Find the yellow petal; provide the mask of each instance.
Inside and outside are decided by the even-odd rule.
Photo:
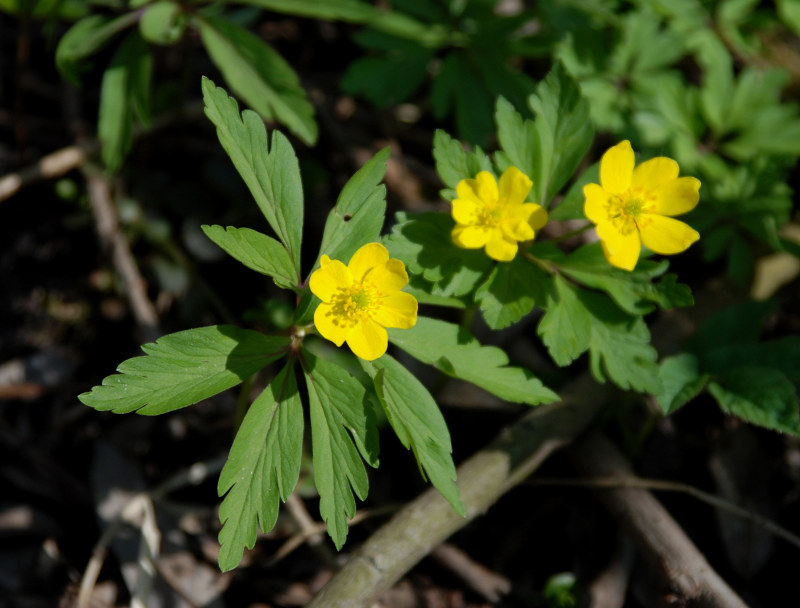
[[[481,211],[486,207],[481,204],[474,198],[458,198],[452,201],[452,216],[457,223],[463,225],[473,225],[478,223],[479,218]]]
[[[324,302],[318,305],[314,315],[314,322],[318,333],[338,346],[341,346],[345,340],[348,333],[351,328],[343,326],[339,317],[335,314],[333,306]]]
[[[371,361],[385,354],[388,347],[388,335],[385,329],[372,319],[366,318],[349,332],[346,339],[348,345],[356,356],[368,361]]]
[[[518,250],[517,242],[506,238],[500,230],[494,230],[489,240],[486,245],[486,254],[493,259],[500,261],[512,261]]]
[[[379,308],[372,315],[373,318],[380,326],[387,327],[407,329],[412,327],[416,324],[418,305],[416,298],[410,294],[400,291],[396,291],[381,299]]]
[[[452,239],[457,246],[469,249],[475,249],[483,247],[488,241],[491,235],[492,229],[485,226],[463,226],[457,225],[451,232]]]
[[[540,205],[531,203],[525,203],[522,208],[530,209],[530,214],[528,217],[528,223],[534,230],[538,230],[542,228],[546,225],[549,218],[547,211]]]
[[[479,199],[486,203],[495,203],[498,199],[498,187],[496,179],[489,171],[480,171],[475,179],[477,183],[476,194]]]
[[[641,243],[639,234],[636,230],[632,230],[625,234],[616,228],[612,222],[606,221],[597,225],[597,233],[600,239],[604,254],[611,265],[630,271],[634,269],[638,260],[641,250]]]
[[[387,249],[380,243],[368,243],[357,250],[348,263],[348,267],[352,274],[354,280],[359,282],[363,280],[365,274],[377,266],[385,264],[389,259],[389,254]]]
[[[608,219],[608,202],[611,195],[599,185],[594,183],[590,183],[584,186],[583,191],[585,199],[584,208],[584,213],[589,220],[596,224],[598,224]]]
[[[473,179],[463,179],[457,184],[456,188],[457,198],[471,201],[481,207],[485,204],[483,202],[478,195],[479,185],[477,180]]]
[[[682,252],[699,239],[699,233],[684,222],[668,217],[653,215],[644,215],[636,222],[640,224],[640,230],[642,242],[646,247],[656,253],[663,254],[673,254]]]
[[[671,181],[658,190],[655,208],[655,212],[660,215],[673,216],[680,215],[693,209],[697,204],[699,200],[699,195],[700,181],[693,177],[682,177]]]
[[[672,159],[665,157],[656,157],[643,162],[634,169],[630,186],[635,187],[639,186],[649,190],[658,188],[677,178],[679,174],[679,167],[677,162]]]
[[[527,221],[527,219],[522,217],[514,218],[503,219],[500,227],[504,236],[508,239],[516,241],[524,241],[533,239],[535,234],[533,229]]]
[[[403,262],[397,259],[392,258],[382,265],[375,266],[369,274],[368,278],[377,289],[384,291],[393,291],[402,289],[408,283],[409,279]]]
[[[629,141],[625,140],[605,152],[601,159],[600,170],[600,179],[603,189],[612,194],[622,194],[630,187],[635,163],[634,154]]]
[[[507,200],[509,204],[516,204],[524,202],[533,184],[532,180],[518,169],[512,166],[506,169],[500,178],[499,183],[499,197]]]
[[[320,298],[324,302],[331,302],[336,291],[341,288],[346,288],[350,286],[353,279],[350,271],[340,260],[331,260],[327,255],[323,255],[321,259],[321,267],[312,274],[309,281],[309,286],[313,294]]]

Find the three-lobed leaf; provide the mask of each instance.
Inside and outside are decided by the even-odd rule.
[[[284,354],[288,346],[289,338],[266,336],[257,332],[227,325],[217,325],[183,331],[163,336],[153,343],[143,345],[142,350],[147,354],[126,360],[117,367],[118,374],[106,377],[101,384],[78,396],[84,404],[98,410],[119,413],[134,412],[145,415],[158,415],[184,407],[210,397],[239,383]]]
[[[559,396],[546,387],[527,369],[508,365],[510,359],[502,349],[492,346],[483,346],[466,330],[456,325],[443,321],[420,316],[413,328],[406,330],[389,330],[390,340],[418,360],[431,365],[449,375],[472,383],[508,401],[534,405],[556,401]]]
[[[363,501],[368,492],[368,479],[362,457],[373,467],[377,466],[378,445],[376,421],[364,387],[342,367],[305,352],[304,357],[304,370],[309,399],[312,440],[314,479],[320,498],[320,513],[327,526],[329,534],[338,550],[343,546],[348,532],[347,520],[355,515],[356,505],[353,492]]]
[[[245,109],[240,115],[237,102],[210,80],[204,77],[202,83],[206,114],[215,125],[220,142],[248,187],[265,217],[289,253],[293,262],[295,281],[300,279],[300,254],[303,220],[303,193],[298,161],[291,144],[280,132],[274,130],[269,143],[263,120],[255,113]]]
[[[265,533],[273,528],[277,519],[279,498],[285,501],[296,487],[300,470],[304,421],[302,405],[298,391],[293,366],[290,362],[275,378],[250,407],[237,433],[218,482],[218,495],[225,497],[220,507],[219,516],[222,527],[219,534],[219,565],[222,571],[232,570],[240,563],[245,547],[249,549],[254,546],[258,527]]]
[[[452,458],[450,436],[446,423],[434,399],[421,383],[405,367],[387,354],[372,362],[360,360],[363,368],[373,380],[378,397],[392,427],[403,445],[413,451],[423,476],[428,478],[459,514],[463,516],[465,512],[456,483],[456,470]]]

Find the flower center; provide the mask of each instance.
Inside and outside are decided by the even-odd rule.
[[[501,199],[493,203],[486,203],[482,210],[480,212],[477,223],[483,226],[493,228],[499,225],[503,218],[507,202],[505,199]]]
[[[626,235],[650,222],[647,215],[651,213],[655,204],[655,196],[640,187],[628,189],[622,195],[614,195],[609,198],[608,205],[608,214],[614,225],[622,234]]]
[[[347,287],[339,287],[333,298],[331,311],[327,314],[332,316],[334,325],[349,328],[353,327],[367,318],[380,307],[380,300],[384,294],[369,281],[365,280],[361,283],[355,283]]]

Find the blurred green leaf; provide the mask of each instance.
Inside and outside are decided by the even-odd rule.
[[[363,368],[373,380],[378,397],[391,425],[404,447],[413,451],[423,476],[429,479],[459,515],[466,516],[456,483],[456,470],[452,458],[450,436],[446,423],[434,399],[421,383],[403,366],[387,354],[372,362],[360,360]]]
[[[328,532],[338,550],[344,543],[348,532],[347,519],[355,516],[356,508],[353,492],[362,500],[366,498],[369,484],[362,457],[373,467],[377,466],[378,443],[376,423],[371,405],[367,403],[365,389],[356,379],[339,366],[317,358],[306,352],[304,356],[304,370],[309,397],[313,460],[314,480],[320,496],[320,513],[328,528]]]
[[[508,366],[509,360],[504,351],[496,347],[481,345],[468,331],[454,324],[425,317],[418,317],[417,324],[409,330],[389,330],[390,341],[422,362],[433,365],[446,374],[472,383],[508,401],[536,405],[558,400],[558,395],[546,387],[528,369]]]
[[[583,187],[589,183],[599,183],[599,161],[588,167],[577,179],[570,187],[559,204],[553,209],[549,211],[549,221],[559,221],[579,219],[580,220],[587,220],[584,211],[585,197],[583,193]]]
[[[266,120],[276,120],[287,127],[306,144],[312,145],[317,141],[318,129],[314,117],[314,109],[293,68],[268,44],[247,30],[221,18],[196,16],[193,22],[200,32],[204,44],[212,60],[220,70],[231,89]]]
[[[108,171],[114,173],[120,168],[124,157],[133,145],[133,107],[137,108],[139,115],[149,119],[149,86],[152,67],[152,59],[148,46],[135,30],[124,38],[103,75],[101,87],[98,118],[98,137],[101,143],[101,156]]]
[[[691,354],[684,353],[664,359],[659,368],[659,376],[661,383],[661,389],[655,396],[662,411],[666,416],[676,411],[698,395],[707,385],[710,375],[700,372],[698,358]]]
[[[773,368],[761,367],[756,361],[754,365],[733,369],[714,378],[709,384],[709,391],[717,400],[722,410],[759,426],[800,436],[800,412],[798,408],[798,396],[794,386],[783,373]]]
[[[179,41],[183,34],[186,24],[186,18],[180,5],[176,2],[161,0],[146,6],[139,23],[139,27],[142,37],[150,43],[167,46],[172,45]]]
[[[226,325],[217,325],[178,332],[161,337],[155,343],[145,344],[141,349],[147,354],[129,359],[117,366],[118,374],[106,377],[101,385],[93,387],[91,391],[78,395],[81,402],[97,410],[118,413],[134,412],[144,415],[158,415],[191,405],[238,384],[271,362],[281,357],[288,346],[288,338],[266,336],[257,332]]]
[[[350,178],[338,197],[336,205],[328,214],[320,247],[320,252],[312,270],[316,268],[320,258],[324,253],[333,259],[347,261],[363,244],[379,240],[381,230],[385,219],[386,201],[386,189],[382,182],[386,169],[386,165],[391,150],[387,147],[380,151]]]
[[[266,235],[247,228],[224,227],[217,225],[203,225],[202,230],[210,239],[234,258],[249,268],[273,278],[278,287],[288,288],[297,286],[297,277],[292,260],[287,251],[278,241]]]
[[[252,548],[256,540],[258,526],[265,534],[274,527],[278,515],[279,499],[286,500],[292,493],[299,477],[303,443],[303,408],[297,388],[293,367],[289,363],[253,403],[247,413],[237,433],[218,483],[218,496],[226,495],[220,507],[219,516],[222,527],[219,533],[219,566],[222,571],[228,571],[239,565],[245,547]]]
[[[79,75],[91,67],[85,60],[103,47],[118,33],[136,23],[139,14],[133,12],[114,18],[98,14],[87,16],[76,23],[62,36],[56,49],[55,59],[58,69],[67,80],[76,85],[80,84]]]
[[[248,187],[265,217],[291,256],[294,266],[296,277],[300,278],[300,251],[303,221],[303,194],[298,161],[291,144],[279,131],[273,131],[270,145],[262,119],[252,111],[246,110],[239,114],[238,104],[221,87],[216,87],[212,81],[204,77],[202,83],[206,114],[215,125],[220,142]]]

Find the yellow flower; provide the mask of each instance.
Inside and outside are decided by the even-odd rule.
[[[322,300],[315,311],[314,320],[316,328],[322,336],[340,346],[345,342],[358,357],[370,361],[378,358],[386,352],[388,345],[387,327],[408,329],[416,324],[418,301],[410,294],[400,291],[409,281],[403,262],[397,259],[390,259],[387,249],[379,243],[371,243],[361,247],[352,257],[347,266],[338,260],[332,260],[326,255],[321,256],[321,267],[312,274],[309,282],[311,291]]]
[[[524,202],[532,186],[532,181],[516,167],[509,167],[500,178],[499,183],[490,172],[482,171],[473,179],[462,179],[456,187],[457,197],[452,204],[452,215],[457,223],[452,232],[452,238],[455,244],[462,248],[473,249],[485,248],[487,256],[499,261],[511,261],[518,251],[518,242],[533,239],[536,231],[545,225],[548,217],[546,211],[538,204]]]
[[[642,244],[658,254],[674,254],[682,252],[699,239],[699,233],[686,224],[671,217],[689,212],[698,204],[700,181],[693,177],[679,177],[678,162],[666,157],[652,158],[635,167],[634,154],[629,141],[625,140],[605,152],[600,163],[600,185],[591,182],[582,188],[585,198],[584,213],[595,225],[607,260],[614,266],[627,270],[633,270],[638,260]]]

